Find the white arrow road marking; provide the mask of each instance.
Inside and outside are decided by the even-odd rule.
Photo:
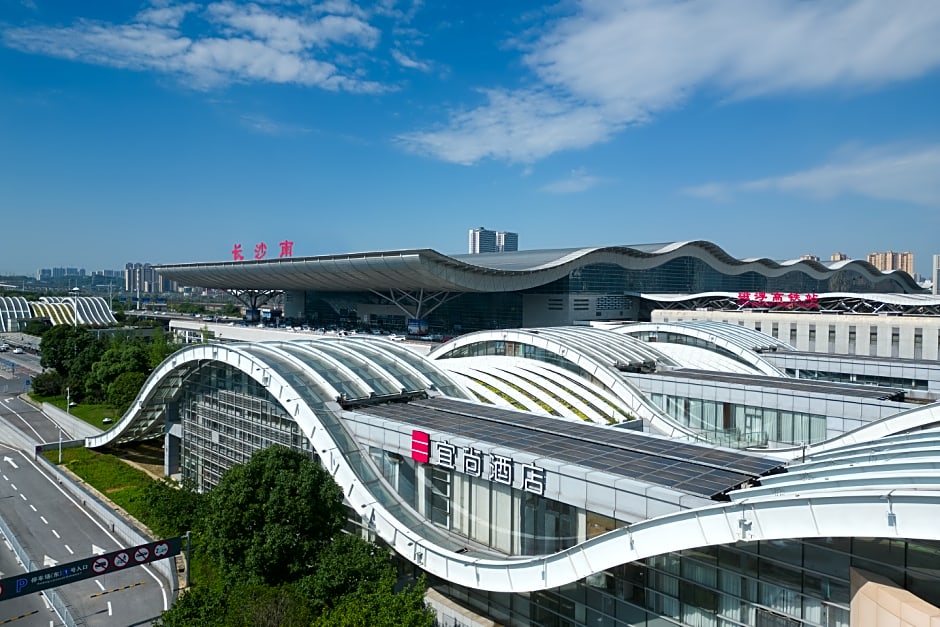
[[[44,558],[43,563],[44,567],[52,567],[58,564],[58,561],[53,559],[47,555],[44,555]]]
[[[14,469],[18,469],[18,467],[12,458],[5,456],[2,461],[9,463]]]
[[[101,555],[105,553],[105,550],[101,548],[94,544],[92,546],[92,553],[95,555]]]

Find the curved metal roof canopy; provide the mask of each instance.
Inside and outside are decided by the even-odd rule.
[[[851,268],[874,282],[887,280],[893,282],[899,292],[920,292],[921,288],[904,272],[883,273],[867,262],[856,260],[825,265],[819,262],[797,260],[778,262],[764,258],[743,260],[732,257],[715,244],[705,241],[690,241],[678,243],[524,251],[493,254],[447,256],[431,249],[417,249],[264,260],[177,264],[155,266],[160,275],[185,285],[221,289],[359,291],[395,289],[458,292],[503,292],[524,290],[546,284],[566,276],[572,271],[592,264],[607,263],[638,270],[654,268],[680,257],[696,257],[722,273],[736,275],[753,272],[773,278],[798,270],[815,279],[823,279],[840,270]]]

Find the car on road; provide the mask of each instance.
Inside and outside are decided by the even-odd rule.
[[[22,348],[17,347],[12,350],[13,354],[23,354],[24,352]]]

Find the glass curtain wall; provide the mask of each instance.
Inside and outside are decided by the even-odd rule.
[[[850,597],[849,568],[853,567],[881,574],[933,605],[940,604],[940,543],[879,539],[822,538],[802,541],[796,540],[743,543],[703,548],[658,556],[639,562],[625,564],[567,586],[525,595],[496,594],[462,589],[441,580],[434,580],[435,587],[507,625],[643,627],[682,625],[692,627],[775,626],[848,627]]]
[[[816,443],[826,439],[826,416],[754,406],[652,393],[649,399],[675,420],[696,430],[710,441],[723,445],[735,447],[761,445],[771,442],[795,445]]]

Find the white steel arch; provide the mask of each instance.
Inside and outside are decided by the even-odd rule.
[[[616,397],[618,405],[635,417],[644,419],[652,431],[673,437],[700,440],[705,439],[690,428],[675,421],[646,398],[645,394],[618,371],[618,366],[642,367],[646,364],[667,368],[678,367],[677,363],[648,344],[629,336],[591,327],[554,327],[550,328],[483,331],[461,336],[432,350],[428,356],[443,368],[448,369],[447,361],[453,356],[461,356],[461,348],[481,343],[497,341],[532,346],[554,356],[560,361],[573,365],[584,374],[579,376],[586,381],[579,390],[587,384],[608,389]]]
[[[342,488],[348,502],[393,549],[428,572],[458,584],[484,590],[521,592],[552,588],[570,583],[620,564],[670,552],[741,541],[821,537],[887,537],[940,540],[940,528],[934,519],[940,500],[940,434],[932,433],[933,438],[918,462],[924,471],[915,489],[893,487],[880,481],[858,481],[846,490],[824,480],[840,465],[832,462],[827,476],[823,465],[813,471],[811,478],[787,484],[787,476],[767,479],[781,484],[776,491],[760,487],[731,493],[734,501],[683,511],[638,522],[597,537],[560,552],[532,557],[501,557],[461,551],[427,523],[404,511],[380,478],[377,470],[358,451],[339,419],[339,406],[326,404],[327,412],[312,409],[324,400],[312,397],[308,388],[293,385],[311,372],[285,372],[285,364],[300,362],[276,346],[253,351],[238,345],[200,345],[184,349],[162,364],[148,380],[140,399],[151,399],[160,388],[177,389],[184,384],[185,375],[209,360],[236,368],[262,385],[290,414],[319,453],[321,461]],[[853,471],[854,478],[884,477],[880,463],[858,462]],[[111,430],[125,433],[140,415],[142,401]],[[120,439],[108,433],[86,441],[91,447]],[[883,447],[904,446],[904,437],[880,443]]]
[[[637,323],[611,327],[612,332],[643,338],[653,334],[667,333],[689,337],[715,346],[732,354],[740,361],[747,364],[758,373],[769,376],[782,377],[788,376],[772,364],[760,356],[760,351],[768,350],[777,351],[793,351],[792,346],[766,334],[742,326],[712,321],[677,322]]]
[[[466,386],[480,395],[487,396],[507,397],[527,405],[526,398],[520,398],[515,388],[491,377],[497,372],[512,376],[514,381],[524,381],[527,385],[536,386],[534,390],[542,401],[551,406],[561,416],[572,417],[568,406],[575,406],[589,421],[602,424],[617,420],[619,412],[615,408],[622,404],[620,399],[606,389],[583,379],[575,381],[573,373],[553,364],[534,360],[511,357],[484,357],[448,358],[437,362],[452,374],[462,378]],[[475,381],[482,380],[499,390],[499,394],[494,393],[486,386]],[[511,402],[505,401],[501,405],[511,406]],[[584,399],[580,400],[574,394]]]

